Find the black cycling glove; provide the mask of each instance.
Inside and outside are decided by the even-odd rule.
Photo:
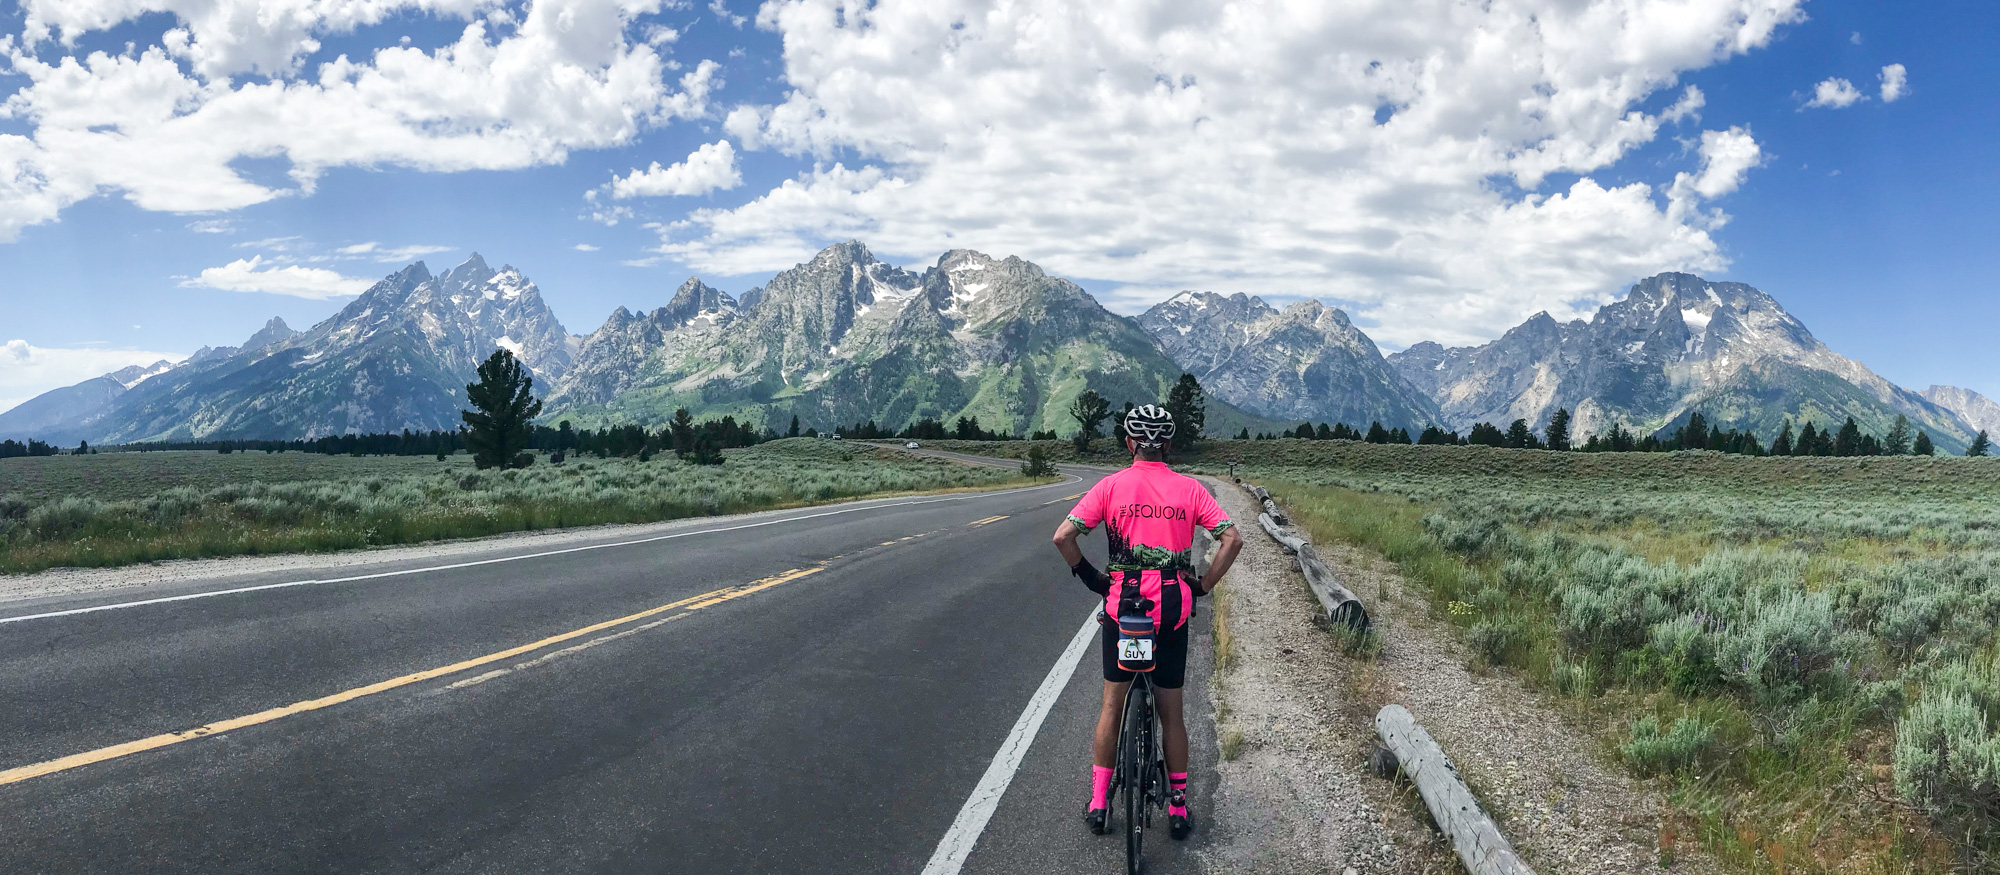
[[[1109,579],[1090,563],[1086,557],[1082,559],[1075,565],[1071,567],[1072,575],[1078,578],[1091,591],[1101,596],[1108,595],[1110,584]]]

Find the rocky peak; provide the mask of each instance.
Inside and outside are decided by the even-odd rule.
[[[298,331],[292,330],[280,317],[274,317],[267,322],[263,328],[254,334],[242,345],[241,350],[247,352],[259,350],[276,343],[282,342],[298,335]]]
[[[726,294],[706,285],[697,277],[691,277],[679,287],[670,303],[654,312],[652,318],[671,327],[678,327],[705,315],[715,318],[733,316],[737,310],[737,302]]]

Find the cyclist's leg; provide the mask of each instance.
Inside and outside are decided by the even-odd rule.
[[[1122,712],[1131,680],[1121,682],[1105,681],[1100,715],[1094,736],[1093,753],[1093,764],[1098,767],[1111,768],[1114,763]]]
[[[1170,773],[1184,773],[1188,770],[1189,744],[1183,714],[1183,691],[1178,688],[1156,688],[1155,697],[1163,732],[1163,744],[1167,768]]]

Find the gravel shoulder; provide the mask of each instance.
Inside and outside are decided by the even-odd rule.
[[[1412,789],[1368,776],[1365,758],[1377,743],[1372,718],[1383,704],[1402,703],[1434,737],[1528,863],[1543,873],[1720,872],[1685,841],[1676,847],[1671,866],[1659,865],[1663,806],[1657,793],[1605,761],[1600,744],[1585,729],[1569,723],[1558,706],[1511,675],[1469,668],[1476,663],[1446,625],[1430,619],[1426,602],[1406,588],[1393,563],[1341,544],[1314,545],[1324,559],[1368,605],[1382,648],[1372,659],[1348,656],[1311,618],[1316,606],[1291,558],[1255,525],[1256,511],[1239,487],[1209,477],[1230,517],[1245,522],[1245,547],[1225,586],[1231,649],[1211,686],[1220,739],[1241,734],[1240,754],[1220,764],[1215,821],[1221,825],[1209,852],[1211,869],[1224,872],[1451,873],[1463,871]]]

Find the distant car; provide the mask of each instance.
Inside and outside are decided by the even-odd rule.
[[[839,434],[835,433],[831,439],[836,441],[843,440],[843,437]]]
[[[919,448],[919,443],[915,441],[910,441],[905,444],[905,449],[915,449]]]

